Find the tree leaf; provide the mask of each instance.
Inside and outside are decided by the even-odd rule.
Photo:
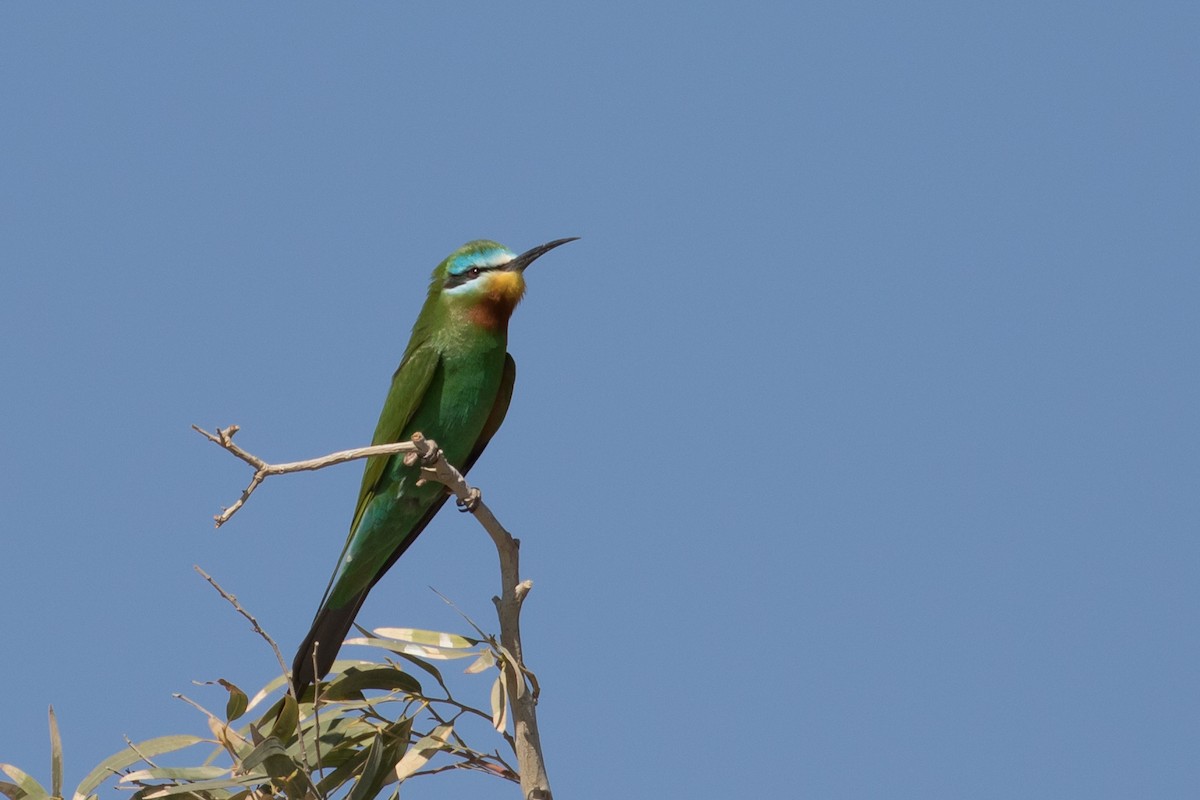
[[[257,707],[260,703],[274,691],[287,684],[288,676],[281,675],[271,681],[258,691],[250,701],[246,711],[250,711]],[[332,672],[341,672],[352,666],[372,667],[377,666],[377,662],[366,661],[358,659],[342,659],[334,662],[331,668]]]
[[[259,743],[241,762],[240,769],[251,770],[266,763],[272,756],[281,756],[290,761],[285,748],[277,738],[271,736]]]
[[[226,719],[231,722],[239,718],[246,712],[249,702],[247,695],[238,687],[232,683],[224,679],[218,679],[218,683],[222,686],[229,692],[229,696],[226,706]]]
[[[281,675],[271,681],[258,691],[254,697],[249,702],[246,710],[249,711],[254,709],[261,702],[274,691],[287,683],[287,675]]]
[[[463,671],[468,674],[477,674],[485,671],[495,665],[495,656],[492,650],[489,649],[482,652],[476,660]]]
[[[142,741],[122,750],[105,759],[90,772],[76,788],[73,800],[86,800],[105,779],[140,761],[145,757],[149,757],[179,750],[208,740],[190,735],[170,735]]]
[[[282,708],[273,726],[271,735],[282,741],[287,742],[295,738],[298,732],[299,710],[298,705],[294,697],[289,694],[284,696],[282,700]]]
[[[345,641],[346,645],[357,645],[382,648],[400,654],[406,654],[436,660],[448,660],[469,657],[476,654],[475,650],[454,648],[446,648],[388,639],[353,638]]]
[[[53,706],[51,704],[48,711],[49,729],[51,744],[51,778],[52,784],[51,793],[54,798],[62,798],[63,768],[63,755],[61,738]]]
[[[434,647],[455,649],[472,648],[479,644],[479,640],[475,640],[455,634],[411,628],[378,628],[373,631],[379,637],[408,642]]]
[[[432,664],[418,657],[408,654],[400,653],[399,656],[409,662],[432,675],[440,684],[443,681],[439,670]]]
[[[203,792],[226,790],[236,787],[252,786],[269,781],[269,777],[262,773],[213,780],[190,782],[160,787],[149,787],[150,791],[142,796],[147,800],[179,794],[193,794],[199,797],[203,797]]]
[[[492,725],[497,731],[503,733],[507,724],[507,693],[504,678],[504,672],[502,671],[492,686],[491,695]]]
[[[364,721],[357,712],[347,712],[342,704],[324,707],[319,717],[311,716],[305,722],[303,728],[303,740],[299,739],[289,744],[286,752],[293,762],[303,763],[306,757],[312,762],[319,748],[324,767],[336,767],[348,759],[351,752],[358,749],[378,731],[378,727]]]
[[[367,756],[367,749],[352,749],[345,751],[347,755],[346,759],[323,777],[319,782],[317,787],[320,797],[329,797],[356,773],[361,767]],[[334,765],[330,763],[329,754],[323,754],[323,763],[326,768]]]
[[[363,690],[371,689],[385,691],[393,691],[398,690],[412,694],[420,694],[422,690],[416,679],[396,667],[378,667],[370,669],[351,668],[331,683],[324,691],[323,698],[327,700],[336,700],[359,697]]]
[[[200,767],[156,767],[132,772],[123,776],[118,783],[132,783],[150,780],[194,781],[204,781],[216,779],[230,774],[230,769],[214,766],[202,766]]]
[[[242,762],[241,767],[246,770],[253,770],[260,767],[269,775],[275,785],[283,788],[289,797],[298,797],[311,796],[311,783],[306,769],[289,755],[288,751],[278,739],[272,736],[262,740]]]
[[[16,784],[5,781],[0,781],[0,793],[10,800],[27,800],[27,793]]]
[[[28,800],[44,800],[50,796],[43,787],[33,778],[15,766],[0,762],[0,769],[12,779],[20,790],[24,792]]]
[[[382,772],[383,758],[385,748],[382,737],[377,735],[368,747],[367,759],[361,775],[347,797],[347,800],[368,800],[376,794],[384,776]]]
[[[453,730],[453,724],[445,724],[437,727],[426,736],[414,743],[395,766],[393,772],[396,780],[402,782],[420,769],[438,752],[448,747],[448,740]]]

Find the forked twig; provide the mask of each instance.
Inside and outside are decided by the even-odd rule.
[[[313,459],[277,464],[270,464],[244,450],[233,441],[233,436],[241,429],[236,424],[212,433],[192,424],[191,427],[210,441],[221,447],[236,457],[255,468],[255,472],[249,484],[235,503],[214,516],[215,526],[219,527],[229,520],[245,503],[257,487],[269,476],[315,470],[349,461],[373,456],[415,452],[418,448],[411,442],[403,442],[357,448],[337,452]]]
[[[413,434],[412,441],[347,450],[308,460],[273,465],[245,451],[232,441],[239,426],[232,425],[213,434],[193,425],[194,429],[255,469],[251,482],[236,502],[214,518],[218,528],[242,507],[254,489],[268,476],[317,469],[348,461],[372,456],[405,453],[404,463],[409,466],[421,465],[421,483],[430,480],[443,484],[454,494],[461,509],[472,513],[490,535],[500,557],[502,595],[493,598],[499,618],[501,646],[506,655],[502,668],[508,671],[507,682],[512,688],[509,699],[514,728],[514,748],[519,766],[522,791],[526,800],[551,800],[552,796],[543,760],[536,716],[537,681],[524,666],[519,624],[521,607],[533,584],[519,577],[519,542],[499,522],[484,502],[478,489],[470,486],[460,472],[447,461],[435,442],[419,433]]]

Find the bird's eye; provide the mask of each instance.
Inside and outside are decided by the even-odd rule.
[[[467,274],[469,278],[474,278],[479,276],[482,271],[480,267],[474,267],[468,270]]]

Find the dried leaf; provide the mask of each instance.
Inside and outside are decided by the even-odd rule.
[[[496,664],[494,653],[490,649],[482,652],[476,660],[463,671],[468,674],[477,674],[485,671]]]
[[[503,733],[507,724],[507,694],[504,679],[504,672],[502,671],[493,684],[491,694],[492,725],[497,731]]]
[[[373,631],[377,636],[429,646],[441,648],[471,648],[479,644],[478,640],[471,639],[455,634],[411,628],[378,628]]]
[[[52,797],[62,798],[63,768],[63,755],[61,738],[53,706],[51,705],[48,712],[50,738],[51,742],[51,778],[52,784],[51,791]]]
[[[358,645],[382,648],[400,654],[404,654],[436,660],[448,660],[469,657],[476,654],[475,650],[454,648],[447,648],[389,639],[361,638],[352,638],[345,641],[346,645]]]
[[[396,765],[393,771],[396,780],[402,782],[420,769],[438,752],[448,747],[448,741],[453,729],[453,724],[446,724],[437,727],[427,735],[412,745]]]

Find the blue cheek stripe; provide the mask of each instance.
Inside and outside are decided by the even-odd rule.
[[[512,259],[516,255],[506,248],[500,247],[494,247],[461,254],[455,257],[450,264],[448,270],[449,274],[455,276],[463,274],[473,267],[477,266],[484,267],[490,267]]]

